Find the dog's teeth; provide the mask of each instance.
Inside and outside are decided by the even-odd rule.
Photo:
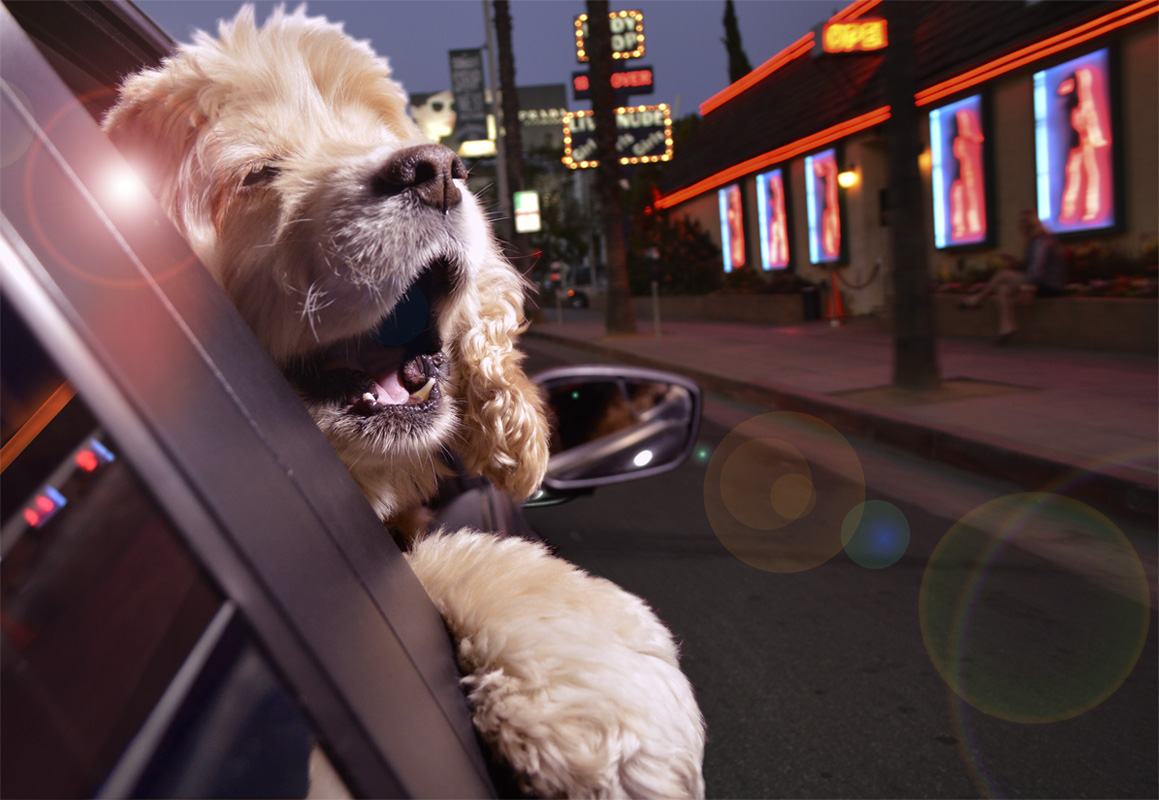
[[[413,402],[419,403],[427,401],[429,397],[436,380],[435,378],[429,378],[423,387],[410,395],[410,400]]]
[[[362,400],[372,405],[376,403],[377,399],[375,395],[370,392],[365,392],[361,397]]]

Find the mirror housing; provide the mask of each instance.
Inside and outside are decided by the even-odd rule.
[[[702,393],[696,382],[671,372],[614,365],[583,365],[553,369],[533,376],[532,380],[542,388],[552,419],[551,455],[542,490],[527,503],[533,506],[562,502],[601,486],[658,475],[681,466],[693,450],[699,428],[702,405]]]

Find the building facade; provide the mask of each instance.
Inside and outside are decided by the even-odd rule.
[[[1154,253],[1159,224],[1159,32],[1156,1],[1092,2],[926,0],[897,4],[898,11],[912,15],[920,155],[931,280],[963,281],[1023,255],[1018,213],[1031,209],[1069,245],[1113,251],[1130,263]],[[702,104],[700,124],[662,177],[657,208],[698,220],[721,246],[723,271],[747,269],[768,280],[787,271],[816,282],[835,277],[850,314],[890,313],[892,269],[887,136],[890,115],[883,68],[889,47],[886,11],[877,0],[859,0],[745,77]],[[822,40],[849,49],[853,52],[823,52]]]

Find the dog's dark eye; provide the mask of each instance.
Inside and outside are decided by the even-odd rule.
[[[275,178],[280,172],[280,168],[272,164],[261,164],[255,166],[248,172],[243,181],[243,186],[248,187],[266,184]]]

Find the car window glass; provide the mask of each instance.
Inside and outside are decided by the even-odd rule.
[[[234,608],[200,566],[113,439],[103,431],[82,396],[76,395],[11,306],[3,300],[0,351],[0,392],[3,396],[2,445],[3,515],[0,526],[0,747],[0,797],[163,796],[229,797],[306,795],[310,762],[324,761],[309,723]]]

